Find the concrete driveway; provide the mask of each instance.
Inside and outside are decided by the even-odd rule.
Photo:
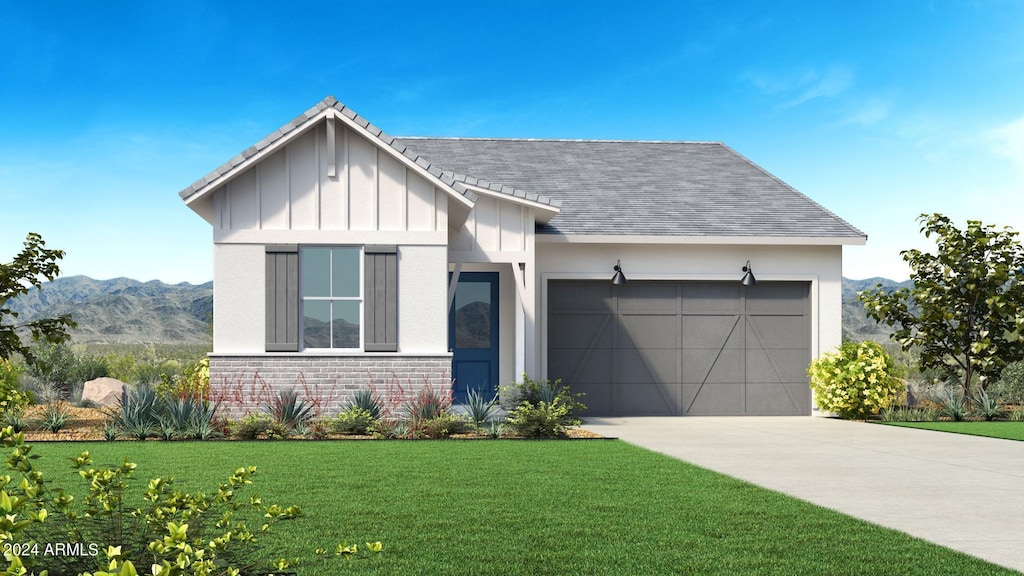
[[[1024,572],[1024,442],[1019,442],[812,417],[630,417],[626,418],[588,418],[585,428],[832,509]]]

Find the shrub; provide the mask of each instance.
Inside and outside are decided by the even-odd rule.
[[[877,342],[844,342],[836,352],[823,354],[809,365],[808,372],[815,402],[821,409],[849,419],[863,419],[888,407],[902,403],[906,395],[906,388],[892,359]]]
[[[528,437],[556,437],[564,435],[567,429],[582,424],[582,420],[577,417],[576,413],[585,409],[585,405],[579,400],[583,394],[572,394],[567,386],[563,385],[559,379],[552,383],[547,380],[536,381],[523,374],[523,381],[505,389],[515,406],[510,412],[506,420],[507,426],[518,435]]]
[[[24,408],[10,408],[3,411],[0,420],[0,427],[5,427],[10,426],[15,433],[24,431],[30,426]]]
[[[396,439],[405,437],[408,433],[408,424],[401,420],[389,418],[383,418],[375,421],[369,428],[368,432],[374,436],[381,439]]]
[[[367,435],[369,429],[373,424],[375,419],[370,411],[364,408],[353,405],[343,411],[334,419],[332,429],[338,433],[348,435]]]
[[[136,466],[127,459],[118,467],[96,470],[87,450],[73,460],[72,466],[86,485],[84,498],[73,498],[34,468],[31,446],[24,443],[24,438],[7,428],[0,432],[5,447],[9,448],[8,469],[21,476],[20,482],[9,477],[0,487],[0,499],[5,509],[5,522],[0,523],[0,542],[22,545],[7,548],[26,552],[6,554],[0,565],[3,574],[43,573],[58,574],[87,574],[92,569],[94,576],[125,576],[138,573],[135,564],[144,573],[162,576],[193,574],[216,576],[281,572],[299,560],[259,560],[257,547],[274,541],[268,537],[275,524],[304,516],[301,508],[262,502],[256,495],[243,500],[245,488],[253,483],[256,467],[239,468],[213,493],[186,493],[174,488],[174,479],[151,479],[138,497],[130,494]],[[90,552],[86,554],[33,554],[33,544],[58,542]],[[334,556],[353,556],[359,548],[343,543],[336,548]],[[372,553],[381,551],[380,542],[367,543],[366,550]],[[327,556],[326,550],[318,549],[316,555]],[[135,509],[134,502],[145,502]]]
[[[932,409],[923,407],[902,409],[899,407],[889,407],[884,409],[880,413],[883,421],[888,422],[929,422],[937,420],[938,413]]]
[[[419,436],[432,439],[445,438],[453,434],[457,434],[465,431],[467,423],[461,416],[449,413],[444,413],[433,418],[425,420],[419,422],[416,431]]]
[[[999,379],[994,385],[995,390],[993,392],[999,395],[1007,404],[1024,405],[1024,361],[1018,361],[1009,364],[1004,368]]]
[[[272,423],[269,418],[263,415],[253,413],[245,416],[240,420],[236,421],[232,421],[229,425],[229,431],[231,435],[240,439],[251,440],[268,431]]]
[[[28,403],[28,397],[25,393],[21,391],[19,380],[23,370],[21,366],[14,363],[8,360],[0,359],[0,410],[10,410],[23,409]]]
[[[439,417],[450,409],[452,401],[450,394],[445,394],[426,384],[416,392],[407,402],[404,408],[405,415],[411,424]]]

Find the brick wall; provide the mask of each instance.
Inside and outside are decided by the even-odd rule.
[[[412,395],[427,385],[445,394],[451,394],[451,355],[403,356],[374,355],[370,356],[330,356],[283,354],[265,354],[249,356],[210,354],[210,398],[221,403],[219,413],[232,418],[259,411],[262,405],[268,402],[281,390],[293,388],[300,398],[314,405],[321,415],[336,415],[358,390],[371,388],[383,399],[390,397],[394,400],[397,394]]]

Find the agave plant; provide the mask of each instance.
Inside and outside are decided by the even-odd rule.
[[[467,415],[472,423],[478,428],[482,428],[493,416],[497,408],[498,398],[496,393],[489,401],[478,390],[470,389],[468,392],[466,405]]]
[[[998,394],[989,394],[987,390],[982,390],[976,395],[972,396],[972,402],[974,405],[975,413],[983,418],[987,421],[991,421],[998,417],[1002,417],[1006,415],[1006,411]]]
[[[263,410],[272,417],[275,422],[287,428],[294,429],[312,418],[312,412],[313,406],[300,399],[294,389],[280,390],[270,403],[264,405]]]
[[[365,410],[370,413],[371,416],[375,421],[381,417],[381,407],[377,397],[371,389],[362,389],[357,391],[349,402],[345,406],[346,410],[354,407]]]
[[[968,412],[966,399],[963,393],[953,387],[948,387],[945,391],[943,400],[941,401],[942,407],[939,412],[940,415],[949,417],[952,421],[962,421],[966,417]]]

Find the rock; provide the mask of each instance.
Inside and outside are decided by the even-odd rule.
[[[101,406],[110,407],[116,407],[126,386],[125,382],[109,377],[102,377],[84,383],[82,395],[82,401],[89,400]]]

